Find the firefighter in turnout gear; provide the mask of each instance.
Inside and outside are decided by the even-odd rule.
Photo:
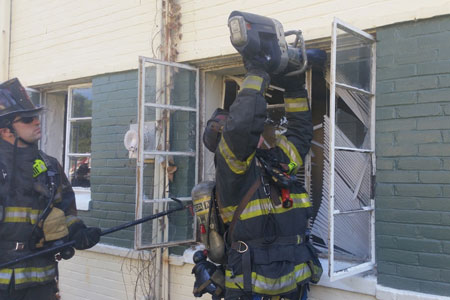
[[[243,58],[247,72],[239,93],[227,114],[217,110],[208,123],[204,133],[203,140],[206,147],[215,154],[216,164],[216,195],[221,218],[227,229],[225,240],[227,247],[227,259],[225,272],[226,299],[305,299],[308,282],[318,283],[322,271],[317,254],[307,236],[308,221],[312,213],[312,204],[302,184],[295,180],[295,176],[310,148],[313,132],[312,119],[304,83],[304,74],[290,77],[279,77],[279,85],[285,89],[284,100],[287,122],[287,130],[281,135],[276,135],[273,127],[266,123],[266,103],[264,95],[270,79],[263,57]]]
[[[74,192],[61,166],[56,159],[37,149],[37,143],[41,136],[39,116],[43,108],[34,106],[20,83],[16,78],[0,84],[0,263],[4,263],[32,253],[70,240],[75,240],[75,249],[86,249],[95,245],[100,239],[100,228],[88,227],[77,217]],[[55,299],[57,270],[54,253],[35,257],[0,270],[0,300],[26,300],[37,299],[44,300]],[[74,252],[72,248],[59,253],[66,259],[70,258]]]

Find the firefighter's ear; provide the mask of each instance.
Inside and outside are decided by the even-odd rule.
[[[3,138],[4,134],[6,134],[6,132],[7,128],[0,128],[0,138]]]
[[[11,136],[12,136],[12,134],[9,128],[0,128],[0,138],[5,139]]]

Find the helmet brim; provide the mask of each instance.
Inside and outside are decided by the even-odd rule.
[[[16,112],[16,115],[26,117],[30,117],[37,116],[43,113],[44,111],[44,107],[42,106],[43,107],[38,107],[34,109],[25,111]]]

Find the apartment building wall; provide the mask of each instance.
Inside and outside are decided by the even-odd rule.
[[[448,1],[434,1],[430,2],[399,0],[394,1],[348,0],[344,1],[336,0],[318,0],[298,1],[294,0],[282,1],[265,0],[255,1],[231,1],[217,0],[208,2],[184,0],[180,2],[182,19],[181,17],[183,39],[179,43],[179,61],[186,61],[234,53],[235,51],[229,42],[229,32],[226,26],[229,13],[234,10],[246,11],[277,19],[282,23],[285,30],[298,29],[302,30],[305,40],[309,40],[327,37],[331,35],[331,22],[335,16],[361,29],[372,29],[384,25],[404,21],[429,17],[450,12],[450,5]]]
[[[435,19],[413,22],[412,20],[450,13],[448,1],[343,1],[213,1],[177,1],[181,8],[181,23],[178,61],[189,61],[227,55],[235,52],[230,44],[226,22],[230,11],[239,9],[280,19],[286,29],[301,28],[307,40],[330,36],[332,18],[336,16],[351,24],[364,29],[376,29],[378,34],[378,81],[377,137],[379,160],[378,166],[379,176],[377,192],[378,236],[377,241],[380,278],[380,284],[421,292],[445,294],[448,283],[448,238],[443,228],[448,220],[448,213],[437,211],[446,209],[449,186],[441,181],[447,179],[448,161],[448,97],[447,44],[440,44],[443,38],[448,42],[448,17],[444,17],[436,26]],[[122,138],[130,123],[135,122],[135,101],[137,93],[137,64],[139,55],[155,56],[159,46],[152,43],[159,38],[158,14],[161,10],[161,2],[148,0],[92,1],[34,1],[14,0],[12,4],[11,43],[9,74],[20,78],[24,84],[36,86],[88,77],[93,78],[94,104],[93,127],[93,199],[91,211],[79,214],[89,225],[110,227],[134,217],[134,166],[127,157],[127,152],[122,146]],[[101,241],[126,248],[108,250],[78,251],[74,259],[60,263],[63,299],[127,299],[136,279],[121,268],[127,249],[132,247],[133,231],[128,230],[105,238]],[[175,299],[192,299],[190,292],[194,278],[190,274],[191,264],[171,264],[169,283]],[[312,297],[321,290],[323,295],[337,294],[334,299],[349,299],[351,292],[315,286]],[[355,299],[390,299],[396,292],[374,293]],[[108,287],[120,286],[120,276],[130,277],[122,287],[116,289]],[[426,232],[439,236],[425,236],[419,230],[423,227],[434,229]],[[414,211],[406,210],[400,203],[414,203]],[[427,299],[425,295],[407,294],[412,299]],[[391,25],[402,21],[410,21],[405,25]],[[436,252],[426,253],[430,247]],[[427,61],[430,56],[436,60]]]
[[[93,1],[84,0],[80,1],[30,1],[14,0],[12,3],[11,44],[9,73],[11,77],[19,77],[24,84],[29,85],[44,84],[95,75],[132,69],[137,69],[139,55],[150,56],[157,52],[158,45],[152,44],[160,29],[157,15],[160,10],[157,0],[129,0],[109,1],[105,0]]]
[[[377,208],[376,215],[378,282],[386,286],[426,293],[450,296],[450,190],[450,20],[450,16],[436,18],[393,25],[377,29],[377,138]]]
[[[369,29],[398,22],[423,18],[450,13],[450,3],[445,0],[427,1],[415,1],[401,0],[391,1],[351,0],[341,1],[337,0],[279,1],[270,0],[248,1],[230,1],[220,0],[206,1],[119,0],[113,1],[101,0],[92,2],[87,0],[75,1],[35,1],[13,0],[11,20],[12,20],[10,61],[9,70],[10,77],[20,77],[25,84],[30,86],[137,68],[138,56],[158,57],[161,7],[169,2],[179,5],[181,17],[180,21],[181,27],[175,29],[181,38],[177,43],[178,61],[191,61],[235,53],[229,42],[227,19],[231,11],[238,10],[251,12],[279,19],[286,29],[301,29],[306,40],[321,38],[330,36],[332,18],[337,17],[362,29]]]

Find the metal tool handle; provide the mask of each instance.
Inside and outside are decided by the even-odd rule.
[[[100,237],[120,230],[140,224],[172,213],[176,211],[182,210],[188,207],[182,204],[181,200],[175,198],[171,198],[172,200],[178,202],[178,207],[174,208],[152,215],[133,221],[107,229],[101,232]],[[59,245],[42,250],[22,257],[20,257],[8,262],[0,264],[0,269],[6,268],[13,265],[26,260],[42,255],[54,253],[57,253],[61,250],[68,247],[73,247],[76,242],[72,240]]]

